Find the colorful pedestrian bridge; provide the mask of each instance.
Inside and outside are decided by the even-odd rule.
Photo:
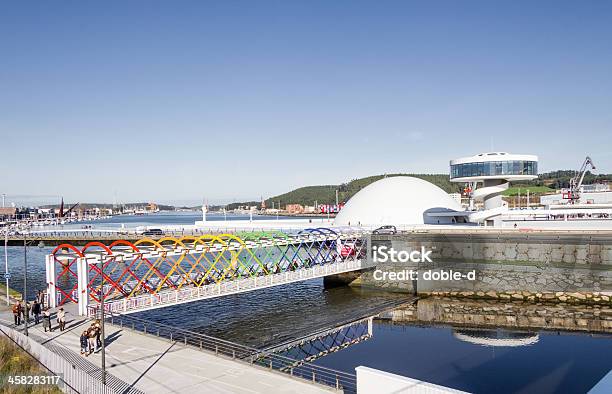
[[[277,231],[263,232],[243,232],[175,237],[164,237],[159,239],[143,238],[136,241],[116,240],[107,244],[94,240],[81,247],[66,243],[58,245],[46,258],[47,293],[51,307],[58,307],[68,303],[77,303],[80,315],[92,314],[103,301],[105,310],[124,314],[255,290],[369,268],[366,257],[367,233],[360,229],[348,228],[344,229],[312,228],[290,233]]]

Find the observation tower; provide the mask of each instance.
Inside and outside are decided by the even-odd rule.
[[[508,208],[503,206],[502,193],[507,190],[511,181],[532,180],[537,178],[538,157],[534,155],[512,154],[505,152],[490,152],[478,154],[474,156],[461,158],[450,161],[450,181],[460,183],[467,183],[471,191],[471,200],[476,201],[482,201],[484,206],[483,210],[470,215],[470,221],[477,222],[483,222],[500,215]]]

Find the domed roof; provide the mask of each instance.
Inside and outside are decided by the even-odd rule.
[[[440,223],[438,218],[431,218],[425,213],[451,211],[462,211],[461,206],[443,190],[434,184],[418,178],[403,176],[398,176],[381,179],[367,186],[354,195],[341,210],[334,221],[334,225],[394,225]],[[445,223],[450,222],[451,218],[441,218]]]

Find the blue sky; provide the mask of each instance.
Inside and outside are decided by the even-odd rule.
[[[541,171],[576,168],[589,153],[601,172],[612,172],[612,1],[434,1],[421,3],[406,1],[257,1],[145,1],[65,2],[2,2],[0,7],[0,190],[18,201],[26,196],[51,200],[62,194],[67,201],[127,201],[146,200],[183,202],[207,199],[212,202],[259,199],[311,184],[338,183],[362,176],[394,172],[448,172],[448,159],[491,150],[539,154]]]

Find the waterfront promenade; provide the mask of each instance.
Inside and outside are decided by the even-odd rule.
[[[128,329],[106,324],[107,345],[106,349],[107,383],[120,393],[130,389],[147,393],[195,392],[236,393],[328,393],[337,391],[279,373],[227,359],[177,343],[142,334]],[[95,353],[86,358],[79,355],[79,334],[89,326],[90,320],[69,315],[65,332],[59,331],[54,320],[55,329],[52,333],[44,332],[41,324],[29,327],[30,336],[55,352],[62,354],[79,367],[87,371],[97,370],[101,364],[101,353]],[[11,323],[12,315],[7,311],[1,311],[0,322],[7,327]]]

